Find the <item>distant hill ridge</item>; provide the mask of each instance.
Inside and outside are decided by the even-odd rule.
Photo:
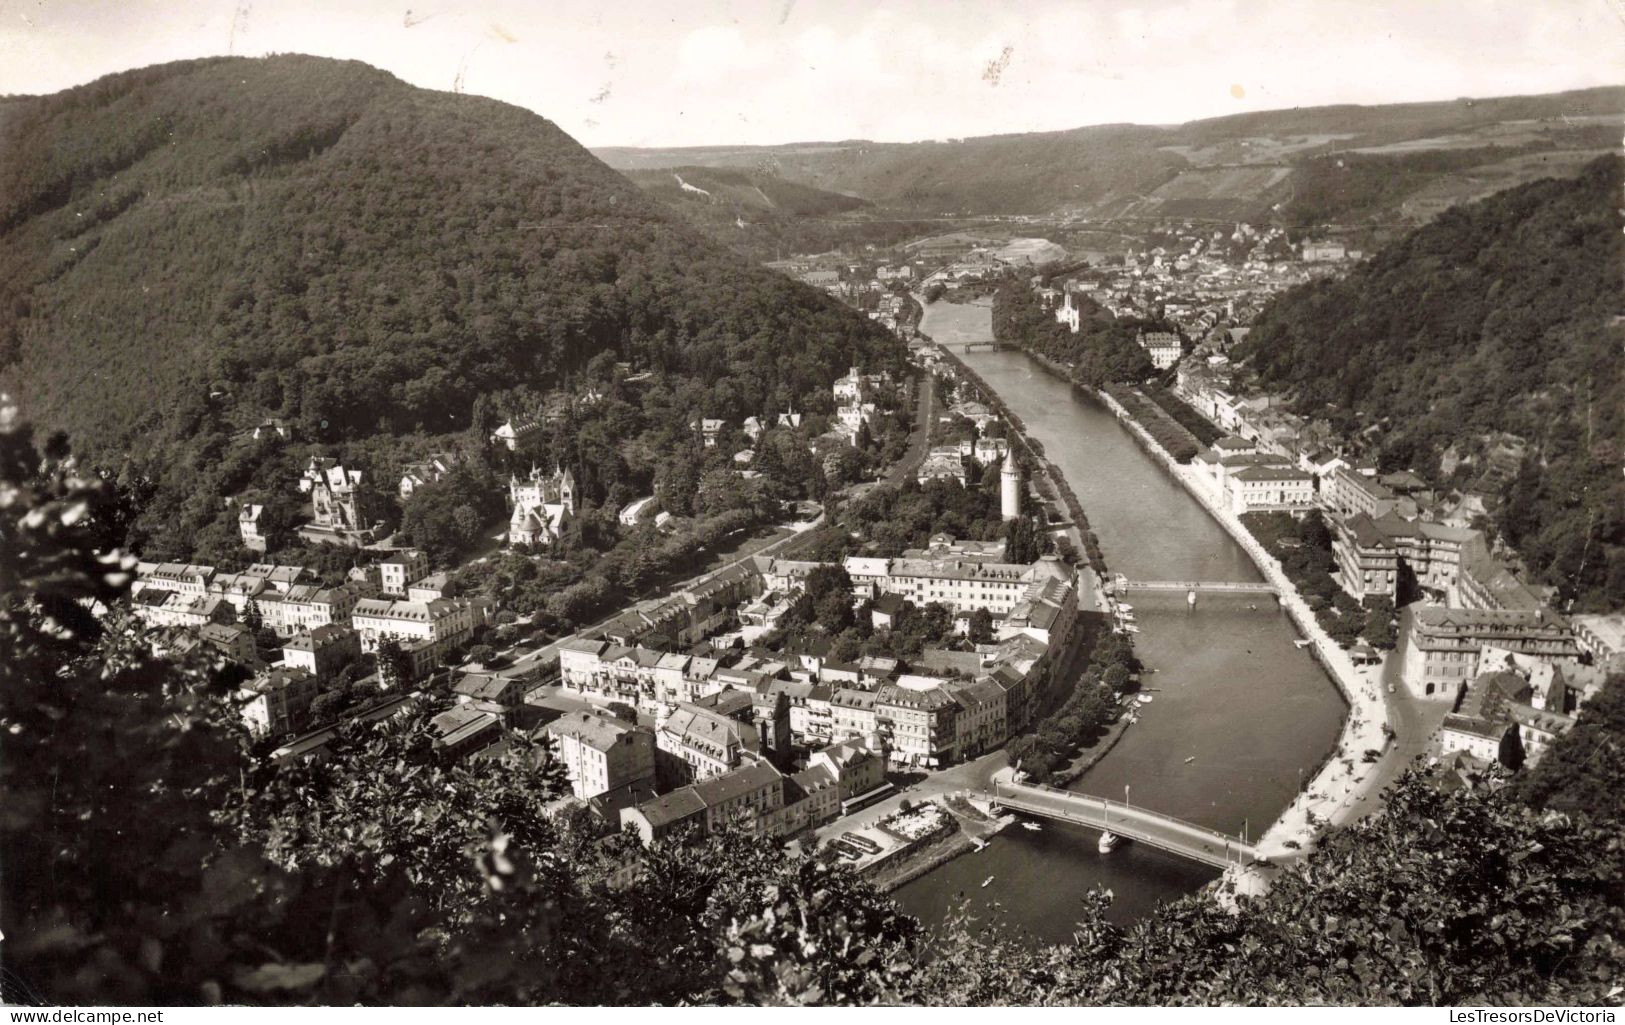
[[[1580,151],[1591,156],[1616,147],[1625,111],[1625,88],[1607,87],[1546,95],[1368,106],[1342,105],[1239,114],[1169,126],[1107,124],[1060,131],[976,137],[949,142],[879,143],[863,140],[775,145],[662,148],[605,147],[594,151],[611,166],[630,172],[679,166],[771,168],[784,178],[903,210],[964,215],[1034,213],[1070,210],[1099,215],[1140,216],[1292,217],[1300,170],[1324,155],[1431,139],[1418,152],[1481,150],[1473,161],[1430,170],[1425,178],[1408,182],[1414,192],[1447,174],[1521,153]],[[1353,200],[1346,211],[1336,201],[1304,210],[1304,215],[1367,216],[1391,212],[1398,200],[1387,195],[1376,210],[1367,203],[1368,179],[1405,170],[1412,153],[1383,155],[1380,167],[1351,170]],[[1236,165],[1293,172],[1258,177],[1238,185],[1201,174],[1203,169]],[[1317,195],[1338,187],[1316,179]]]

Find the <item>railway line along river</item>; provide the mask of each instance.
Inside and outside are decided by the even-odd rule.
[[[1298,631],[1269,595],[1204,595],[1189,609],[1183,593],[1137,592],[1130,598],[1140,631],[1134,638],[1152,700],[1118,743],[1073,788],[1129,802],[1225,833],[1255,837],[1278,816],[1336,743],[1344,706],[1336,688],[1309,654],[1293,645]],[[921,330],[963,358],[1026,424],[1079,496],[1113,573],[1153,580],[1259,581],[1260,575],[1245,553],[1167,471],[1153,460],[1114,416],[1019,351],[964,351],[965,343],[991,340],[991,310],[985,305],[937,303],[927,307]],[[939,923],[958,899],[967,901],[976,926],[994,921],[1046,943],[1070,938],[1083,893],[1098,885],[1114,892],[1113,919],[1126,922],[1217,877],[1217,870],[1131,843],[1099,855],[1094,831],[1048,821],[1039,830],[1008,828],[984,850],[960,857],[895,891],[899,903],[929,926]]]

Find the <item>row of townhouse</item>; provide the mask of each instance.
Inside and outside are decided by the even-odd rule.
[[[252,604],[265,625],[284,638],[321,626],[347,623],[357,601],[380,592],[377,571],[353,571],[350,581],[330,587],[317,584],[311,571],[299,566],[254,564],[241,572],[216,572],[212,566],[165,563],[140,563],[132,587],[132,610],[151,625],[200,625],[204,622],[227,622],[243,618]],[[396,560],[385,560],[378,569],[387,576]],[[406,594],[409,589],[403,584],[399,593]]]
[[[602,639],[571,638],[559,643],[560,685],[573,693],[626,702],[656,715],[679,703],[692,702],[713,695],[753,672],[749,669],[735,670],[713,657],[687,655],[639,646],[628,646]]]
[[[627,610],[602,628],[602,635],[621,645],[636,645],[646,641],[662,639],[670,645],[686,647],[696,644],[732,622],[734,605],[762,592],[762,577],[754,565],[747,561],[723,571],[704,581],[661,600]]]
[[[620,811],[621,827],[635,830],[645,843],[653,843],[686,829],[701,835],[732,827],[763,836],[790,836],[836,819],[844,809],[884,789],[884,766],[879,756],[858,744],[832,745],[811,755],[806,769],[787,775],[764,759],[749,760],[729,771],[703,779]]]
[[[734,768],[746,753],[788,757],[791,752],[847,741],[866,742],[901,765],[941,766],[994,749],[1031,719],[1036,681],[1048,663],[1050,645],[1026,632],[1015,632],[983,654],[970,654],[976,665],[968,680],[922,675],[895,675],[895,659],[867,667],[822,663],[812,656],[791,671],[784,662],[748,657],[729,668],[712,659],[616,646],[607,642],[574,640],[561,645],[560,681],[568,690],[602,699],[626,701],[652,711],[660,723],[657,747],[674,759],[668,773],[703,778]],[[732,704],[732,713],[714,706]]]
[[[1028,636],[1017,635],[992,647],[986,654],[976,655],[977,665],[965,672],[971,679],[954,679],[922,674],[903,674],[876,687],[836,686],[828,698],[830,739],[835,742],[860,741],[886,753],[890,761],[898,765],[938,767],[980,755],[998,747],[1031,721],[1038,683],[1050,663],[1051,647]],[[816,693],[808,702],[815,708],[822,700]]]
[[[250,602],[258,600],[277,601],[309,574],[303,567],[254,564],[241,573],[218,573],[212,565],[143,562],[138,564],[131,590],[131,608],[134,614],[149,625],[199,627],[209,622],[226,623],[236,620]]]

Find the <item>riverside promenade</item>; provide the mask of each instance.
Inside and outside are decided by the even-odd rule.
[[[1221,504],[1197,468],[1180,464],[1111,396],[1102,392],[1098,396],[1246,552],[1275,591],[1278,599],[1350,706],[1337,747],[1319,771],[1254,845],[1260,857],[1279,865],[1306,854],[1323,828],[1347,823],[1377,808],[1376,792],[1399,768],[1385,763],[1404,756],[1404,748],[1393,744],[1383,727],[1389,723],[1383,696],[1380,667],[1361,667],[1327,635],[1278,562],[1250,533],[1237,516]],[[1268,887],[1269,873],[1248,867],[1226,872],[1240,893],[1259,893]],[[1380,752],[1376,762],[1363,761],[1367,750]]]

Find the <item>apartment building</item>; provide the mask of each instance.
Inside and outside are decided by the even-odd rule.
[[[305,671],[317,679],[328,679],[346,665],[358,659],[361,653],[359,635],[351,628],[335,624],[327,624],[302,632],[289,639],[282,648],[284,666]]]
[[[893,762],[931,768],[949,765],[954,761],[958,748],[957,724],[958,706],[952,695],[941,686],[942,681],[930,677],[904,676],[895,684],[884,685],[877,690],[874,705],[877,724]]]
[[[381,589],[384,594],[396,597],[407,597],[409,585],[423,578],[429,571],[429,560],[424,552],[413,549],[397,550],[379,564]]]
[[[572,791],[578,798],[586,799],[643,784],[652,788],[655,777],[655,737],[648,729],[600,714],[588,712],[572,712],[546,725],[543,729],[552,741],[571,781]]]
[[[475,607],[467,601],[456,599],[439,599],[428,603],[370,598],[357,601],[352,616],[352,625],[360,636],[362,652],[375,652],[384,640],[397,641],[410,657],[414,678],[433,668],[453,649],[468,642],[475,626]]]
[[[1061,560],[1047,556],[1031,564],[1001,563],[959,558],[887,559],[848,557],[843,564],[852,578],[855,595],[861,599],[894,593],[916,605],[940,603],[959,613],[985,609],[997,615],[1007,614],[1024,598],[1031,584],[1049,579],[1070,580],[1071,572]]]
[[[1468,682],[1478,675],[1483,648],[1491,646],[1542,662],[1576,658],[1580,652],[1567,622],[1549,611],[1516,611],[1422,607],[1412,612],[1401,676],[1414,697],[1454,702]]]
[[[1375,519],[1384,516],[1395,509],[1396,497],[1392,491],[1374,477],[1367,476],[1350,467],[1342,466],[1324,480],[1323,504],[1333,512],[1345,516],[1362,513]]]
[[[238,694],[245,701],[240,710],[247,727],[257,736],[281,735],[303,727],[311,704],[321,691],[317,677],[301,669],[278,666],[267,669],[255,675]]]
[[[667,756],[664,763],[676,778],[702,780],[728,772],[761,751],[760,739],[755,726],[720,712],[690,703],[683,703],[669,716],[656,733],[657,750]],[[751,707],[747,694],[746,716]]]

